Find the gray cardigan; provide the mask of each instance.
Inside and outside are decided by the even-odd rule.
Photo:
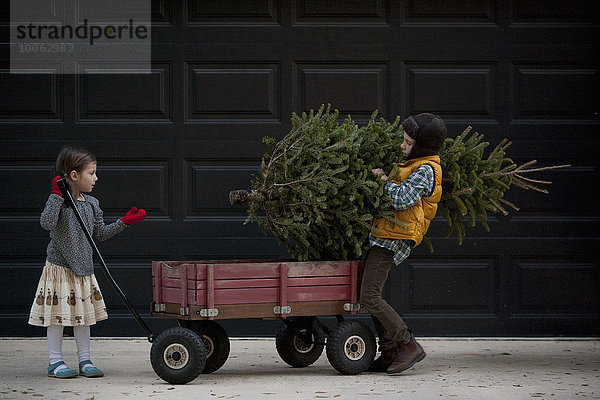
[[[87,239],[75,214],[71,207],[67,207],[63,198],[55,194],[51,194],[40,217],[40,224],[45,230],[49,230],[51,240],[47,248],[47,260],[52,263],[70,268],[75,275],[90,275],[94,274],[93,255],[93,250]],[[103,219],[103,213],[96,198],[84,194],[85,201],[76,200],[75,202],[85,224],[94,239],[100,241],[105,240],[124,230],[126,226],[120,219],[106,226]]]

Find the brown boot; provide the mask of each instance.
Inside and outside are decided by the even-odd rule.
[[[414,365],[415,363],[420,361],[425,358],[426,354],[420,344],[416,342],[412,334],[409,343],[402,343],[398,346],[399,350],[398,354],[386,371],[388,374],[393,375],[398,374]]]
[[[398,346],[396,346],[391,349],[387,350],[382,350],[380,357],[376,359],[366,371],[369,372],[385,372],[392,363],[396,357],[398,353]]]

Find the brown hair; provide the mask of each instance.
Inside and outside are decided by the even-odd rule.
[[[62,149],[57,158],[56,163],[56,172],[62,177],[68,177],[71,171],[75,171],[81,173],[87,164],[92,162],[96,162],[95,156],[90,152],[86,150],[69,146],[67,146]]]
[[[87,164],[97,161],[95,157],[90,151],[84,149],[68,146],[67,146],[62,149],[57,158],[56,163],[56,170],[58,175],[62,178],[68,178],[71,171],[75,171],[81,173]]]

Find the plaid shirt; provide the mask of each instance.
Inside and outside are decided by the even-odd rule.
[[[386,193],[392,198],[392,203],[395,209],[400,210],[406,209],[416,204],[423,197],[431,195],[435,185],[433,168],[429,164],[424,164],[417,169],[406,179],[399,185],[393,182],[387,182],[385,189]],[[379,238],[370,234],[369,239],[370,245],[386,248],[394,253],[394,261],[397,266],[409,256],[413,242],[410,240],[399,239]]]

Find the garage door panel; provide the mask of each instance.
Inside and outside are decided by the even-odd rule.
[[[173,89],[171,72],[172,68],[170,63],[152,63],[152,69],[150,73],[143,73],[127,72],[123,69],[119,69],[119,63],[103,63],[103,68],[98,68],[97,62],[90,68],[83,63],[79,64],[78,87],[79,120],[86,121],[93,120],[107,122],[128,120],[153,121],[172,121],[172,105]]]
[[[406,65],[408,86],[405,91],[406,101],[413,113],[424,112],[429,112],[473,119],[484,119],[492,121],[496,120],[497,101],[496,86],[497,67],[493,64],[489,65],[465,64],[461,65],[455,64],[449,65],[442,62],[423,64],[414,64],[407,61]]]
[[[185,102],[187,122],[203,121],[216,122],[233,120],[238,121],[250,120],[255,121],[280,121],[280,88],[279,65],[275,63],[200,63],[188,61],[186,65],[186,95]]]
[[[11,73],[11,69],[0,69],[0,105],[0,121],[4,123],[17,122],[26,122],[33,123],[48,122],[59,123],[64,122],[64,76],[54,72],[58,69],[39,68],[23,69],[16,73]],[[24,92],[28,95],[17,95]]]
[[[189,159],[185,161],[187,181],[186,190],[186,219],[207,217],[232,216],[237,216],[241,219],[245,218],[247,214],[244,206],[231,206],[228,195],[231,190],[244,189],[249,189],[249,182],[258,172],[259,159],[252,163],[242,164],[234,160],[217,162],[211,160]]]
[[[451,0],[434,1],[426,0],[408,0],[406,3],[406,18],[407,22],[445,23],[455,23],[459,22],[466,23],[496,23],[498,10],[497,5],[497,1],[491,0],[472,2],[461,2],[458,4]]]
[[[600,285],[600,270],[597,263],[586,263],[575,260],[560,263],[553,260],[523,260],[515,259],[515,277],[516,303],[514,312],[518,314],[525,313],[555,313],[562,312],[569,313],[600,312],[600,301],[597,295],[597,289]]]
[[[521,1],[511,4],[514,14],[515,21],[519,23],[544,24],[549,24],[558,22],[570,24],[579,24],[583,22],[592,22],[594,17],[597,16],[597,3],[591,0],[579,1],[576,6],[567,2],[557,0],[553,0],[541,3],[530,0],[526,1]]]
[[[297,95],[297,109],[304,111],[311,109],[317,109],[323,104],[329,103],[339,110],[341,115],[351,114],[354,119],[368,119],[375,108],[382,114],[386,115],[389,108],[388,101],[388,67],[386,63],[369,63],[357,62],[335,63],[317,63],[295,62],[297,87],[295,91]]]
[[[493,259],[485,262],[478,262],[469,260],[459,263],[439,262],[425,260],[421,260],[408,263],[409,274],[408,313],[485,313],[492,314],[496,312],[497,302],[496,296],[497,290],[495,275],[495,263]]]
[[[573,66],[555,67],[547,65],[515,65],[515,89],[514,98],[516,99],[514,115],[515,119],[588,119],[596,118],[598,102],[594,91],[586,90],[586,88],[598,87],[599,81],[598,69]]]
[[[128,210],[133,206],[143,208],[153,217],[171,217],[170,213],[172,201],[170,177],[172,173],[171,165],[169,160],[106,160],[98,167],[98,176],[103,180],[98,182],[98,187],[92,194],[100,200],[103,211],[109,215],[121,213]]]
[[[304,0],[296,0],[295,5],[294,24],[310,24],[331,25],[342,24],[346,25],[351,24],[369,25],[370,24],[387,24],[391,7],[389,2],[384,0],[372,0],[359,2],[348,0],[333,2],[328,2]]]
[[[224,2],[218,1],[191,0],[187,1],[186,20],[187,24],[199,25],[204,24],[237,24],[242,25],[261,24],[278,24],[280,17],[280,2],[276,0],[260,0],[249,2],[240,0]]]

